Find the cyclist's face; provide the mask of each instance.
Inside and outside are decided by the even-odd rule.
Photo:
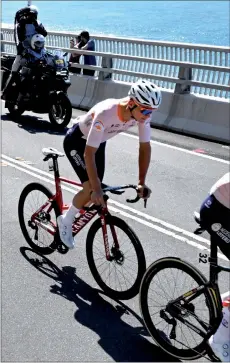
[[[133,118],[137,121],[141,123],[143,123],[149,118],[152,116],[152,112],[156,109],[148,108],[147,108],[135,103],[132,100],[133,104],[131,102],[131,113]],[[136,108],[133,108],[134,107]]]

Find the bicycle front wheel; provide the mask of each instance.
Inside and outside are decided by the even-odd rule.
[[[192,360],[206,354],[207,334],[215,320],[215,305],[209,289],[204,288],[200,294],[194,295],[194,299],[187,303],[182,299],[173,303],[176,299],[186,294],[191,298],[192,294],[188,292],[201,286],[207,283],[206,278],[202,275],[200,271],[190,264],[178,258],[169,257],[158,260],[149,266],[143,278],[140,289],[139,301],[141,313],[146,327],[152,337],[159,346],[168,353],[177,358],[187,360]],[[192,324],[194,329],[190,328]]]
[[[124,221],[117,217],[109,216],[106,220],[109,247],[111,259],[110,261],[107,260],[105,254],[105,249],[103,241],[103,236],[101,220],[97,219],[92,225],[88,233],[86,243],[86,249],[88,264],[92,274],[97,283],[105,293],[114,298],[121,300],[131,299],[138,294],[142,278],[146,269],[146,264],[144,252],[140,242],[138,238],[131,228]],[[117,238],[119,244],[119,248],[116,248],[111,231],[111,226],[114,226]]]
[[[23,234],[27,242],[31,247],[39,252],[46,255],[51,254],[56,248],[52,248],[57,244],[54,241],[54,235],[56,231],[56,218],[60,213],[58,206],[55,202],[49,202],[49,200],[53,195],[50,190],[43,185],[39,183],[31,183],[26,186],[22,192],[20,196],[18,208],[18,214],[20,226]],[[32,215],[37,211],[40,211],[37,214],[35,220],[32,221]],[[54,233],[53,234],[49,233],[47,229]],[[46,204],[46,206],[40,210],[39,209]]]

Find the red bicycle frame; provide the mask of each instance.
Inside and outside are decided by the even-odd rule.
[[[32,215],[31,220],[32,221],[52,235],[55,236],[57,227],[51,220],[50,223],[52,225],[48,225],[37,218],[40,213],[48,206],[49,206],[46,213],[50,213],[53,207],[52,202],[57,203],[59,210],[62,212],[70,207],[63,203],[63,197],[62,193],[61,182],[63,182],[80,187],[82,187],[82,184],[72,180],[59,176],[59,172],[58,167],[57,158],[53,158],[54,168],[54,173],[56,193]],[[73,236],[80,232],[92,219],[98,212],[97,210],[93,210],[87,211],[81,208],[80,214],[74,221],[72,226]],[[108,240],[108,236],[105,216],[109,214],[108,210],[107,205],[103,208],[102,208],[100,212],[100,216],[103,234],[106,258],[108,261],[110,258],[110,252]],[[110,227],[114,242],[114,246],[118,249],[119,245],[116,233],[114,226],[110,224]]]

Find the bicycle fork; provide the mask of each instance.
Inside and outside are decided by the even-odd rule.
[[[105,250],[106,259],[109,261],[113,261],[114,259],[118,262],[121,257],[121,253],[119,250],[119,245],[118,241],[117,236],[114,225],[110,224],[111,233],[113,238],[113,245],[111,249],[111,254],[110,252],[110,248],[108,238],[107,226],[104,213],[103,215],[102,213],[100,217],[101,219],[101,223],[102,227],[103,235]]]

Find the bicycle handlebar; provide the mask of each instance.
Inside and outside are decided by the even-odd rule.
[[[138,202],[141,198],[139,194],[139,190],[137,186],[137,185],[130,184],[116,187],[111,187],[106,185],[102,183],[102,188],[103,192],[110,192],[113,194],[117,194],[119,195],[124,193],[124,190],[121,189],[133,189],[135,190],[137,194],[135,198],[131,199],[126,199],[126,202],[130,203],[134,203]],[[84,210],[89,211],[96,210],[100,210],[102,206],[93,204],[95,205],[88,207],[83,207]],[[143,195],[144,202],[144,206],[146,209],[147,202],[147,198],[148,190],[147,188],[144,188]],[[104,195],[104,200],[107,201],[109,197],[106,195]]]

